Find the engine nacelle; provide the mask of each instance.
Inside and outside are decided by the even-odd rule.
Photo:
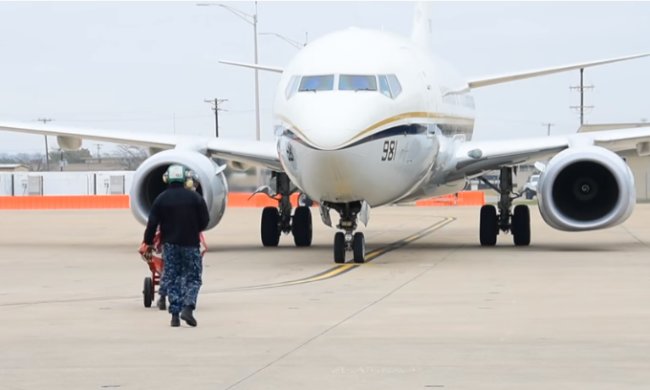
[[[134,175],[132,188],[130,194],[131,210],[137,220],[143,224],[146,224],[151,207],[156,197],[167,188],[161,177],[171,164],[180,164],[190,169],[198,176],[199,186],[197,190],[205,199],[210,215],[209,229],[217,225],[225,211],[228,190],[226,180],[221,169],[210,159],[204,155],[197,152],[180,150],[165,150],[150,157],[139,166]]]
[[[63,136],[57,136],[57,143],[61,149],[68,151],[75,151],[80,149],[82,144],[82,139],[77,137]]]
[[[551,159],[539,179],[538,188],[539,209],[544,221],[554,228],[567,231],[579,231],[599,229],[617,225],[623,222],[630,216],[636,201],[636,194],[633,175],[626,163],[620,156],[602,147],[590,146],[591,147],[570,148],[561,152]]]

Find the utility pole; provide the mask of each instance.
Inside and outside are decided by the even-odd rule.
[[[100,151],[102,146],[101,144],[97,144],[96,146],[97,152],[98,163],[101,164],[101,156]]]
[[[228,99],[221,99],[215,98],[213,99],[204,99],[205,103],[210,103],[215,114],[215,135],[218,139],[219,135],[219,127],[218,112],[221,111],[226,111],[220,108],[220,104],[228,101]]]
[[[48,172],[50,168],[49,163],[49,152],[47,135],[44,136],[45,142],[45,149],[46,165],[46,169]],[[41,121],[44,125],[48,123],[49,122],[53,121],[53,119],[49,118],[38,118],[37,121]]]
[[[593,109],[594,107],[593,105],[587,106],[584,105],[584,90],[587,89],[593,90],[594,86],[592,85],[584,86],[584,68],[580,68],[580,86],[570,86],[570,90],[578,90],[580,93],[580,106],[570,106],[570,108],[575,110],[579,110],[580,114],[580,125],[582,126],[584,123],[584,113],[585,109]]]
[[[547,128],[547,136],[550,136],[551,132],[551,127],[555,125],[556,124],[550,123],[542,123],[542,126],[546,126]]]

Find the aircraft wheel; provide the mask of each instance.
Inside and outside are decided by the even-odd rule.
[[[301,206],[296,208],[292,221],[292,232],[294,239],[295,245],[299,247],[310,246],[312,241],[312,218],[310,208],[303,206]]]
[[[498,231],[497,221],[497,217],[496,208],[491,205],[483,205],[480,211],[480,242],[481,246],[493,246],[496,244]]]
[[[352,244],[353,254],[353,258],[355,263],[365,263],[365,240],[363,232],[358,232],[354,234]]]
[[[154,297],[154,286],[153,281],[151,277],[147,277],[144,279],[143,294],[143,301],[144,305],[146,308],[150,308],[152,304]]]
[[[337,232],[334,237],[334,261],[339,264],[345,262],[345,235],[341,232]]]
[[[517,246],[529,246],[531,238],[530,223],[530,212],[528,206],[524,205],[519,205],[514,208],[514,212],[512,218],[511,229],[513,236],[514,244]]]
[[[279,213],[276,207],[265,207],[263,210],[261,222],[261,236],[262,242],[265,247],[269,247],[270,246],[274,247],[278,246],[280,236],[279,221]]]

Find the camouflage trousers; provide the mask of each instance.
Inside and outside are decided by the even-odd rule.
[[[164,270],[160,286],[165,288],[169,303],[169,312],[173,314],[179,313],[185,305],[195,308],[198,295],[202,282],[202,259],[200,253],[199,246],[181,246],[173,244],[165,243],[163,248]]]

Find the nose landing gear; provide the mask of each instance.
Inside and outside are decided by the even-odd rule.
[[[336,210],[340,215],[340,221],[337,227],[345,232],[337,232],[334,237],[334,261],[339,264],[345,262],[346,251],[351,251],[353,254],[353,261],[356,263],[365,263],[365,238],[363,232],[355,232],[357,225],[357,218],[362,206],[361,202],[353,202],[349,203],[325,203],[326,207]]]

